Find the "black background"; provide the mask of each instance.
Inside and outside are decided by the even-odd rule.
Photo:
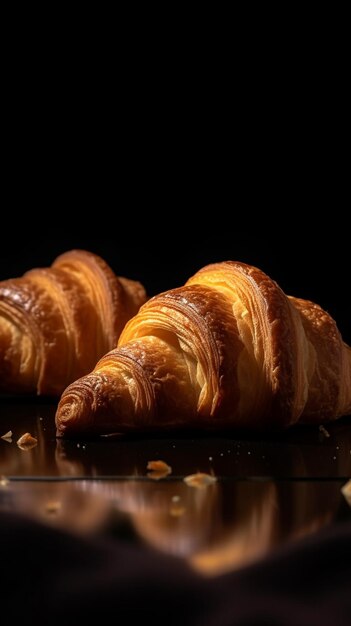
[[[329,99],[305,83],[295,93],[282,91],[282,77],[269,86],[253,81],[251,91],[237,88],[235,102],[222,90],[214,91],[211,98],[195,88],[183,91],[183,102],[169,96],[160,98],[163,83],[138,93],[136,83],[133,91],[119,91],[121,98],[117,104],[103,88],[91,99],[77,85],[36,106],[38,91],[34,100],[26,99],[25,106],[10,106],[3,127],[9,131],[5,148],[0,226],[0,279],[20,275],[31,267],[49,265],[57,255],[71,248],[84,248],[100,254],[118,274],[140,279],[150,295],[180,285],[204,264],[230,259],[255,264],[277,281],[286,293],[316,301],[334,316],[345,339],[351,344],[350,236],[347,224],[350,211],[349,174],[344,156],[346,108],[344,97],[335,84]],[[40,89],[50,82],[48,74]]]
[[[252,34],[234,54],[226,37],[217,49],[205,32],[205,43],[186,52],[179,43],[167,47],[167,36],[158,46],[151,41],[135,51],[131,44],[118,56],[106,52],[111,44],[108,37],[100,50],[83,29],[79,33],[88,40],[83,46],[68,50],[61,44],[48,53],[33,41],[17,59],[12,49],[15,67],[5,63],[2,127],[3,160],[0,214],[0,279],[18,275],[32,267],[50,264],[57,254],[74,247],[89,249],[103,256],[117,273],[142,280],[150,295],[183,283],[188,277],[207,262],[234,259],[255,264],[276,280],[287,293],[316,300],[334,316],[345,338],[351,343],[350,236],[346,224],[350,211],[349,169],[346,157],[349,113],[342,53],[328,45],[307,46],[305,53],[295,41],[284,47],[285,29],[271,42],[264,31],[261,45]]]

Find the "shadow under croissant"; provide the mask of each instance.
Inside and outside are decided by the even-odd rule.
[[[43,411],[35,406],[5,406],[3,421],[3,432],[13,428],[13,443],[0,442],[0,474],[9,477],[21,476],[74,478],[87,477],[146,477],[147,462],[156,458],[164,459],[173,469],[172,478],[185,476],[200,470],[221,477],[240,479],[259,477],[269,479],[347,478],[351,473],[351,458],[350,453],[351,437],[350,420],[346,418],[330,426],[327,439],[316,427],[297,427],[284,434],[275,437],[240,439],[222,435],[207,437],[168,437],[158,438],[134,437],[108,438],[92,441],[55,440],[52,419],[55,406],[48,406]],[[39,441],[33,449],[21,451],[15,443],[24,432],[29,432]]]
[[[296,478],[346,476],[351,473],[351,458],[349,452],[351,441],[351,431],[349,421],[341,420],[329,428],[331,435],[327,438],[321,434],[316,427],[299,426],[284,434],[274,437],[241,439],[236,437],[223,435],[193,438],[188,436],[167,437],[159,438],[122,436],[118,438],[108,438],[92,441],[84,440],[79,444],[75,441],[60,439],[56,441],[56,461],[58,473],[62,476],[110,476],[128,477],[145,476],[147,463],[154,458],[156,449],[173,469],[173,475],[182,477],[197,471],[214,472],[218,476],[227,476],[240,478],[255,477],[277,478],[281,480],[285,478]]]

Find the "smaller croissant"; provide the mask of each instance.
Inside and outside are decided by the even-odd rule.
[[[259,269],[238,262],[225,262],[207,266],[190,279],[185,286],[159,295],[148,301],[128,323],[121,335],[118,347],[100,360],[92,373],[70,385],[61,398],[56,415],[57,434],[64,435],[132,431],[165,430],[173,428],[258,428],[285,427],[300,421],[316,423],[334,419],[351,411],[351,349],[343,341],[332,317],[314,303],[286,296],[276,283]]]
[[[146,300],[145,290],[140,283],[116,276],[108,265],[98,256],[82,250],[74,250],[60,255],[49,268],[34,269],[26,273],[23,277],[0,282],[0,390],[9,393],[34,393],[48,395],[60,395],[67,385],[90,371],[98,359],[107,351],[114,347],[125,324]]]

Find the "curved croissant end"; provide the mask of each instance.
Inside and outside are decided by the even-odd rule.
[[[190,279],[185,286],[159,295],[149,300],[127,324],[121,335],[118,347],[100,360],[91,374],[72,384],[63,395],[56,414],[57,435],[73,435],[77,433],[104,433],[120,431],[178,428],[284,427],[301,420],[318,422],[335,418],[351,410],[351,350],[343,342],[333,319],[316,304],[287,297],[275,282],[258,269],[241,263],[225,262],[207,266]]]
[[[98,358],[114,346],[126,321],[136,313],[139,307],[146,299],[144,289],[140,283],[117,277],[110,268],[100,257],[82,250],[73,250],[58,257],[50,268],[35,269],[26,273],[23,277],[0,282],[0,389],[4,391],[59,395],[70,382],[90,371]]]

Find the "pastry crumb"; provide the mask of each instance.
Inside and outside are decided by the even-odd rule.
[[[158,460],[154,461],[149,461],[147,465],[147,469],[149,470],[156,471],[171,471],[171,467],[163,461],[161,460]]]
[[[6,487],[8,486],[10,481],[6,478],[7,477],[3,475],[1,476],[0,477],[0,487]]]
[[[2,439],[6,441],[11,443],[12,441],[12,436],[13,434],[11,430],[8,431],[8,432],[1,436],[1,440]]]
[[[319,428],[320,433],[324,435],[327,439],[328,438],[330,437],[330,433],[327,430],[323,425],[320,425]]]
[[[28,432],[24,434],[17,440],[17,444],[20,449],[24,450],[28,450],[36,446],[38,442],[37,439]]]
[[[168,476],[172,472],[172,468],[168,464],[161,460],[154,461],[149,461],[147,465],[147,469],[152,471],[148,472],[147,476],[155,480],[159,480]]]
[[[216,477],[212,475],[200,472],[186,476],[184,479],[184,481],[188,486],[196,488],[205,488],[213,484],[217,481]]]
[[[350,507],[351,507],[351,478],[341,489],[341,491],[346,500]]]

